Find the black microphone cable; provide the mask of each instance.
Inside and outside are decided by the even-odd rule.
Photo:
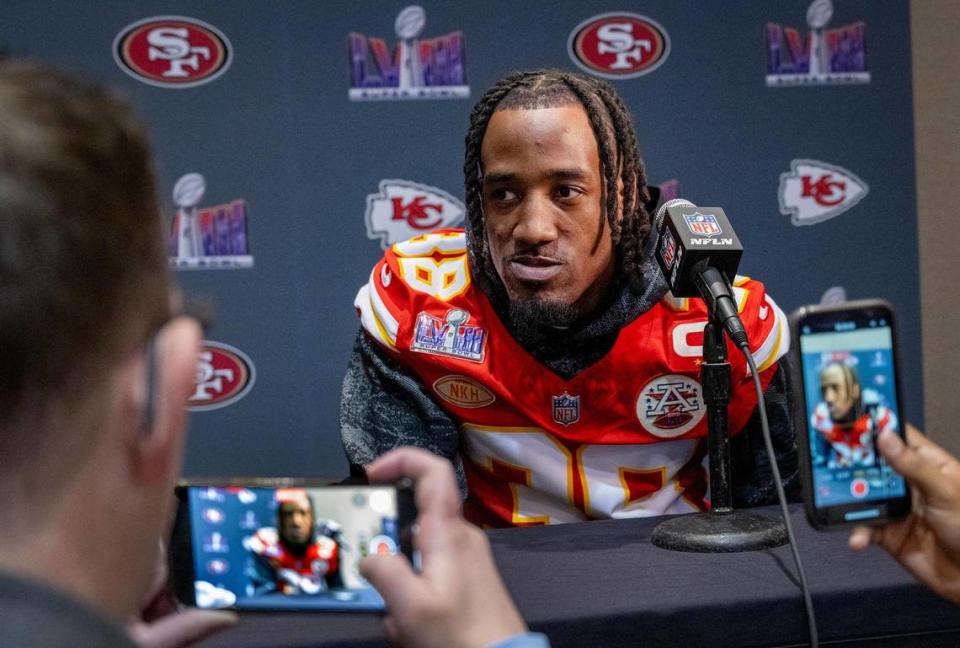
[[[760,416],[762,433],[774,480],[780,506],[785,525],[792,554],[796,565],[806,612],[811,648],[818,648],[819,642],[814,609],[806,577],[799,554],[786,500],[785,493],[772,442],[765,406],[765,401],[757,367],[748,344],[739,347],[745,357],[749,367],[758,399],[758,409]]]

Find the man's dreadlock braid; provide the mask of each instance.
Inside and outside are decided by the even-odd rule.
[[[611,229],[611,237],[615,246],[618,241],[620,226],[617,216],[618,190],[617,181],[617,170],[619,166],[617,159],[617,151],[611,140],[612,130],[608,121],[610,118],[604,114],[606,107],[598,97],[597,83],[566,74],[561,77],[562,82],[573,92],[586,112],[597,142],[601,168],[604,177],[605,213],[606,219]]]
[[[639,148],[631,114],[621,99],[607,82],[597,82],[597,91],[613,122],[612,126],[617,138],[617,150],[621,152],[619,175],[622,180],[623,202],[623,212],[620,224],[620,238],[616,239],[620,268],[623,276],[640,279],[639,267],[643,259],[643,248],[651,229],[651,219],[645,208],[645,203],[650,199],[644,166],[639,156]]]
[[[648,198],[644,168],[639,158],[638,145],[631,115],[619,97],[607,82],[570,75],[564,81],[577,95],[586,110],[600,146],[608,197],[607,213],[613,241],[617,249],[619,277],[626,279],[639,279],[639,264],[642,259],[642,249],[650,230],[650,220],[644,209],[644,203]],[[614,152],[605,152],[601,135],[611,131],[615,137],[616,145]],[[616,205],[619,178],[622,195],[622,215],[618,218]],[[604,113],[597,111],[597,104],[601,104]]]
[[[528,83],[533,74],[520,72],[511,74],[501,80],[485,93],[474,107],[470,119],[470,126],[465,139],[465,160],[464,164],[465,196],[467,210],[466,227],[468,258],[473,275],[482,281],[486,279],[492,280],[498,276],[492,262],[486,237],[482,208],[482,190],[480,172],[480,160],[481,144],[490,119],[502,99],[517,87]]]

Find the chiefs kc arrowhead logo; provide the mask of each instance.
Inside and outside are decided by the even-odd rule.
[[[849,210],[868,194],[869,188],[867,184],[849,170],[820,161],[805,159],[792,160],[790,172],[781,174],[778,196],[781,214],[790,216],[794,226],[811,225],[837,216]]]
[[[438,188],[404,180],[391,179],[380,181],[379,192],[367,195],[366,223],[368,238],[379,239],[384,250],[393,244],[430,231],[454,226],[462,222],[466,209],[461,201],[444,191]]]

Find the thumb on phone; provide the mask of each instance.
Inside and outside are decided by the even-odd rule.
[[[891,430],[885,430],[878,435],[877,443],[878,449],[890,466],[909,481],[911,485],[921,491],[927,501],[934,502],[951,499],[956,495],[953,481],[944,479],[944,471],[956,465],[956,460],[912,426],[907,424],[907,443]]]

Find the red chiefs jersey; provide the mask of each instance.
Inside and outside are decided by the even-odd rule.
[[[556,523],[596,518],[645,516],[701,510],[707,506],[707,474],[704,468],[706,421],[702,390],[698,379],[706,312],[702,300],[667,297],[621,330],[615,345],[603,358],[566,380],[553,373],[522,348],[504,327],[482,290],[470,280],[463,230],[442,230],[393,245],[375,266],[368,283],[360,289],[355,302],[364,330],[431,391],[437,402],[460,427],[469,494],[464,513],[475,523],[492,526]],[[771,381],[776,362],[789,348],[789,332],[784,315],[757,281],[738,276],[734,290],[764,387]],[[756,406],[755,392],[742,354],[730,346],[734,392],[729,412],[730,430],[740,431]]]
[[[288,570],[305,577],[318,584],[323,582],[324,575],[336,573],[339,568],[339,554],[337,542],[325,536],[317,536],[313,544],[309,545],[303,555],[296,555],[289,551],[279,539],[278,531],[272,527],[263,527],[248,539],[246,545],[250,551],[264,557],[276,573],[278,590],[285,594],[297,594],[301,591],[294,583],[282,578],[282,571]]]
[[[890,409],[877,405],[873,417],[868,411],[851,423],[845,424],[834,422],[830,416],[829,408],[826,403],[820,403],[815,407],[811,422],[813,427],[830,443],[831,451],[828,461],[828,468],[842,468],[873,465],[875,458],[874,441],[877,434],[886,429],[896,431],[897,419]]]

